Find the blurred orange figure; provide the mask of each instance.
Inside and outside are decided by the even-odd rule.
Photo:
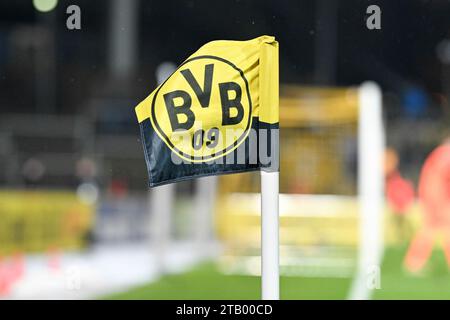
[[[422,208],[423,216],[423,225],[412,240],[405,259],[405,265],[408,270],[412,272],[417,272],[422,269],[431,254],[435,241],[439,236],[443,236],[443,248],[448,266],[450,267],[450,139],[447,139],[442,145],[438,147],[429,155],[424,164],[421,172],[419,184],[419,196]]]
[[[402,215],[406,214],[407,210],[412,203],[414,199],[414,190],[413,185],[410,181],[403,178],[397,170],[387,178],[387,195],[389,203],[392,209],[394,214],[398,215]]]
[[[408,226],[405,217],[407,211],[414,200],[415,194],[413,184],[408,180],[402,177],[398,169],[399,158],[397,152],[391,148],[387,148],[385,154],[385,166],[386,188],[386,195],[390,209],[394,215],[394,220],[396,224],[398,237],[402,240],[407,239],[409,233],[407,229]]]

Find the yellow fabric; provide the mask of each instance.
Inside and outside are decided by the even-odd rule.
[[[259,119],[260,121],[272,124],[279,122],[279,76],[278,72],[279,68],[278,66],[279,62],[278,55],[278,43],[272,37],[271,41],[267,41],[262,44],[260,52],[260,73],[259,71],[260,83],[259,87],[260,95],[260,110]]]
[[[273,124],[278,124],[278,44],[273,36],[263,36],[247,41],[230,41],[220,40],[207,43],[187,59],[154,91],[135,108],[139,124],[148,118],[156,134],[170,149],[182,158],[191,162],[203,162],[220,158],[232,152],[244,142],[257,121]]]
[[[239,41],[219,40],[210,42],[201,47],[198,51],[191,55],[187,60],[195,57],[211,55],[222,58],[232,63],[242,71],[248,81],[250,94],[252,101],[252,117],[260,117],[260,120],[268,123],[278,123],[278,43],[273,36],[262,36],[260,37],[246,41]],[[151,117],[151,105],[155,93],[160,86],[146,98],[135,109],[139,123]],[[193,74],[202,75],[203,70],[193,70]],[[183,65],[174,72],[174,75],[182,69]],[[185,85],[178,82],[172,85]],[[219,98],[213,95],[210,99]],[[198,82],[202,84],[202,79]],[[174,90],[179,88],[173,87]]]

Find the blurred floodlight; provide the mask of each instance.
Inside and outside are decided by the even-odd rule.
[[[42,12],[48,12],[54,10],[58,3],[58,0],[33,0],[33,5],[36,10]]]
[[[176,69],[176,65],[174,63],[170,62],[161,62],[156,69],[156,76],[158,84],[160,84],[164,82]]]
[[[98,198],[98,192],[99,194],[98,188],[95,184],[91,183],[83,183],[78,186],[76,193],[81,202],[92,205],[93,203],[94,205]]]

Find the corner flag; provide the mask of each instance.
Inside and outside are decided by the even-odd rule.
[[[248,41],[212,41],[203,46],[182,63],[172,75],[135,108],[140,128],[149,177],[150,187],[197,177],[255,170],[262,168],[278,172],[278,130],[270,130],[278,128],[278,44],[272,36],[262,36]]]
[[[182,63],[175,72],[135,108],[137,114],[148,172],[150,187],[203,176],[242,172],[261,169],[261,257],[262,299],[279,299],[278,199],[279,189],[279,121],[278,44],[272,36],[262,36],[248,41],[214,41],[206,44]]]

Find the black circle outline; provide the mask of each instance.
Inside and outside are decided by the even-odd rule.
[[[242,70],[235,65],[231,62],[223,58],[211,55],[203,55],[201,56],[194,57],[183,62],[172,75],[167,78],[156,91],[152,101],[151,108],[151,113],[153,121],[157,130],[163,137],[165,141],[172,149],[185,158],[188,158],[192,160],[205,160],[201,162],[205,162],[212,158],[216,159],[219,156],[229,151],[237,146],[246,136],[250,126],[252,122],[252,104],[248,82]],[[249,112],[247,124],[246,128],[240,137],[231,145],[222,150],[218,153],[213,154],[205,157],[196,157],[192,155],[188,155],[183,152],[175,147],[167,136],[160,127],[156,118],[155,113],[155,102],[158,94],[160,90],[169,79],[176,73],[186,64],[192,61],[201,59],[211,59],[220,61],[226,63],[237,71],[238,71],[244,81],[246,87],[247,95],[249,102]]]

